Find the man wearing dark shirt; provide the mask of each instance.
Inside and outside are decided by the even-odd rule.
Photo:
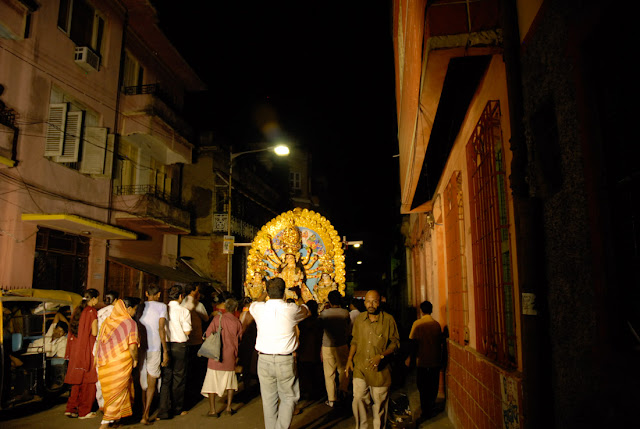
[[[386,423],[388,404],[388,393],[391,382],[391,372],[388,364],[389,356],[399,348],[399,336],[397,326],[393,316],[379,309],[380,301],[380,294],[374,290],[369,290],[365,296],[365,306],[367,311],[356,318],[353,329],[351,345],[346,367],[347,371],[353,371],[353,392],[354,396],[352,406],[357,428],[364,429],[368,428],[365,400],[371,392],[373,421],[374,429],[384,428]]]
[[[350,322],[349,312],[340,306],[342,297],[339,291],[335,290],[328,293],[329,306],[320,313],[319,318],[323,328],[322,350],[323,368],[328,399],[325,404],[332,408],[338,400],[338,396],[335,377],[336,369],[338,370],[338,387],[341,392],[346,393],[348,389],[348,378],[345,370],[348,353],[347,339]]]
[[[440,370],[442,355],[442,344],[443,340],[441,326],[431,315],[433,306],[429,301],[425,301],[420,304],[423,317],[414,322],[409,337],[412,342],[412,349],[410,355],[405,362],[407,366],[411,365],[412,358],[417,367],[417,372],[416,381],[419,392],[422,412],[422,419],[428,418],[432,415],[434,403],[438,393]]]

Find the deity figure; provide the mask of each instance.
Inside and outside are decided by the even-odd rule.
[[[340,236],[327,219],[320,214],[307,209],[297,208],[281,214],[264,225],[254,238],[247,260],[245,295],[256,297],[262,289],[261,281],[276,277],[282,278],[286,284],[285,298],[294,300],[299,303],[314,299],[321,305],[331,290],[338,290],[344,295],[345,270],[343,244]],[[262,278],[255,276],[256,272],[262,273]]]
[[[269,237],[271,247],[266,255],[269,260],[276,268],[276,277],[282,278],[285,282],[286,287],[285,292],[285,299],[293,298],[298,302],[301,298],[304,302],[314,298],[306,284],[306,270],[312,266],[317,259],[312,253],[311,249],[307,249],[306,255],[302,258],[300,251],[302,247],[300,230],[292,223],[285,230],[280,238],[281,244],[281,248],[284,252],[282,256],[279,256],[273,246],[273,240]]]
[[[319,280],[316,285],[314,289],[315,296],[318,303],[321,308],[327,301],[329,292],[333,290],[338,290],[338,286],[333,279],[329,271],[323,271]]]
[[[259,299],[266,291],[266,281],[264,273],[261,271],[256,271],[254,274],[251,282],[245,284],[245,296],[249,296],[254,301]]]

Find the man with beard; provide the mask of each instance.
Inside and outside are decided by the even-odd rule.
[[[393,316],[380,310],[380,294],[374,290],[369,290],[365,296],[365,303],[366,311],[356,317],[353,328],[351,345],[348,360],[346,366],[346,371],[353,371],[353,400],[352,407],[356,423],[356,429],[363,429],[368,428],[367,415],[365,400],[370,395],[373,402],[372,412],[374,421],[373,425],[374,429],[385,428],[388,405],[388,393],[391,382],[391,375],[388,357],[398,349],[400,344],[397,326]]]

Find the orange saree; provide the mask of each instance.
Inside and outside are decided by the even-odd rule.
[[[129,351],[129,345],[139,343],[137,323],[130,317],[122,300],[116,300],[113,311],[109,317],[103,322],[97,339],[98,345],[96,356],[98,372],[98,378],[100,382],[104,399],[104,414],[103,421],[116,421],[124,417],[132,415],[133,381],[131,375],[133,364],[133,360]]]

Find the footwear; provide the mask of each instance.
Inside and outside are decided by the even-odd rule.
[[[70,418],[78,418],[78,414],[76,413],[69,412],[65,412],[65,416],[69,417]]]
[[[97,414],[94,412],[90,412],[83,416],[78,417],[78,419],[88,419],[96,417]]]
[[[224,414],[230,416],[235,414],[236,412],[236,411],[232,409],[230,410],[226,410],[225,409]]]
[[[328,401],[328,400],[324,402],[325,405],[331,407],[332,409],[335,405],[335,401]]]

